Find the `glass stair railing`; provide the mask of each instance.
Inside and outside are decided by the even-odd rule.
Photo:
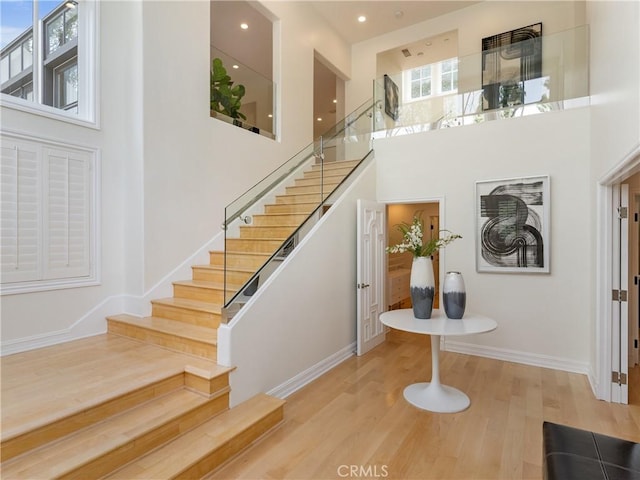
[[[372,151],[371,135],[374,104],[370,99],[324,134],[235,200],[225,208],[225,243],[223,252],[213,252],[212,256],[222,257],[224,272],[224,305],[222,311],[222,322],[228,322],[264,282],[322,216],[332,201],[346,185],[347,179]]]

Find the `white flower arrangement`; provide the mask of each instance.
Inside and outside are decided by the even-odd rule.
[[[400,253],[411,252],[414,257],[428,257],[433,255],[439,249],[444,247],[455,240],[462,237],[447,230],[441,230],[441,232],[448,232],[448,234],[440,238],[434,238],[423,244],[423,237],[424,225],[419,211],[416,213],[411,224],[404,222],[396,226],[403,236],[402,243],[392,246],[386,248],[387,253]]]

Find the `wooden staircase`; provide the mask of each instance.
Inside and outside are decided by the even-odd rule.
[[[126,315],[108,317],[109,332],[134,338],[178,351],[198,355],[213,360],[217,359],[217,329],[220,325],[224,300],[224,273],[225,253],[221,251],[210,251],[209,264],[192,266],[192,279],[173,282],[173,297],[153,300],[151,317],[142,318]],[[284,195],[277,195],[274,204],[266,205],[263,213],[254,215],[252,225],[241,225],[239,238],[227,238],[227,298],[238,291],[304,221],[320,202],[321,184],[324,198],[359,164],[359,160],[325,163],[323,172],[318,165],[314,165],[304,173],[303,178],[296,179],[294,185],[286,187]]]
[[[49,347],[46,353],[24,352],[6,360],[18,373],[22,365],[31,364],[34,371],[53,369],[61,376],[54,383],[61,393],[51,393],[53,399],[66,400],[52,402],[52,413],[33,420],[32,412],[39,408],[36,403],[27,405],[20,412],[19,395],[3,386],[3,400],[15,398],[16,411],[3,416],[1,452],[2,479],[63,478],[87,479],[100,478],[127,479],[201,478],[281,422],[283,418],[284,401],[260,394],[229,410],[229,374],[233,369],[217,366],[217,330],[221,322],[221,310],[224,303],[224,251],[211,251],[208,264],[192,266],[192,279],[173,282],[173,297],[153,300],[151,316],[143,318],[125,314],[108,317],[108,334],[71,343],[78,349],[71,363],[59,368],[51,366],[56,358],[69,358],[68,345]],[[324,184],[322,192],[326,197],[359,162],[353,161],[326,165],[322,176],[317,165],[311,168],[260,214],[254,215],[252,224],[240,226],[239,238],[227,238],[227,297],[242,287],[319,204],[321,177]],[[29,397],[46,395],[53,388],[51,383],[38,387],[41,378],[37,375],[28,382],[35,393],[20,393]],[[74,388],[83,389],[94,386],[105,390],[95,398],[78,401]],[[155,375],[127,373],[128,367],[141,365],[149,361]],[[177,362],[184,361],[184,366],[167,368],[164,364],[171,356],[178,356]],[[116,350],[113,357],[101,356],[106,345]],[[116,386],[119,374],[123,379],[123,387]],[[91,369],[102,371],[94,379]],[[21,416],[30,417],[29,421],[19,422]]]

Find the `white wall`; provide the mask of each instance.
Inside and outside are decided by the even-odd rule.
[[[273,77],[279,86],[279,141],[274,141],[209,117],[209,1],[104,1],[100,3],[100,41],[101,129],[90,129],[2,107],[2,129],[101,148],[100,240],[101,286],[2,297],[2,344],[4,354],[106,331],[105,315],[125,312],[139,313],[148,308],[148,298],[156,293],[170,294],[170,274],[219,235],[226,205],[312,141],[312,85],[314,49],[348,77],[350,66],[350,50],[331,28],[317,18],[310,6],[293,2],[273,2],[266,5],[276,17],[279,66]]]
[[[279,273],[273,274],[240,312],[228,325],[221,325],[218,331],[219,346],[218,363],[238,367],[231,375],[231,404],[236,404],[260,392],[271,392],[279,396],[285,396],[354,353],[356,337],[356,202],[359,198],[372,200],[375,196],[375,166],[371,163],[353,184],[328,211],[280,267]]]
[[[99,214],[100,250],[98,254],[101,265],[100,286],[15,295],[2,296],[2,341],[3,353],[92,334],[106,330],[104,315],[118,312],[122,307],[122,292],[142,293],[142,269],[143,253],[141,220],[143,216],[142,191],[142,139],[141,98],[142,78],[140,38],[142,14],[141,4],[133,2],[101,2],[99,10],[100,18],[101,68],[99,78],[103,101],[100,107],[100,130],[88,128],[2,107],[2,129],[56,140],[99,148],[101,159],[99,174],[100,179]],[[130,31],[131,37],[122,34]]]
[[[592,112],[591,138],[595,182],[640,145],[640,31],[637,27],[640,23],[640,3],[636,1],[588,1],[587,8],[591,37],[590,47],[591,57],[590,83]]]
[[[430,132],[375,141],[377,165],[377,199],[382,202],[418,201],[435,197],[444,197],[445,213],[440,219],[440,228],[450,229],[464,237],[447,247],[441,259],[441,271],[455,270],[463,273],[467,290],[467,308],[495,319],[499,326],[495,332],[462,339],[468,350],[491,356],[587,373],[591,341],[588,325],[593,314],[591,280],[593,273],[588,260],[593,254],[589,240],[594,215],[588,208],[590,197],[589,172],[589,143],[584,141],[589,132],[589,110],[585,108]],[[475,181],[528,176],[549,174],[551,189],[551,274],[513,274],[479,273],[475,272],[475,206],[474,191]]]

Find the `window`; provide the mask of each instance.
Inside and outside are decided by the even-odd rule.
[[[0,2],[2,18],[2,48],[0,52],[0,78],[4,104],[11,107],[41,112],[50,116],[95,122],[95,65],[97,13],[95,0],[63,1],[33,0],[18,2]],[[31,8],[27,15],[20,14],[25,3]],[[14,31],[21,32],[5,43],[6,38]],[[13,102],[12,98],[22,99]]]
[[[3,294],[93,285],[97,282],[97,251],[96,164],[97,151],[89,149],[60,143],[50,143],[36,138],[2,134],[1,139],[0,171],[0,184],[2,191],[0,242],[1,272],[1,289]]]
[[[431,94],[431,66],[428,65],[411,70],[411,98],[415,99],[432,95]]]
[[[422,66],[404,71],[402,73],[404,88],[404,101],[409,102],[428,98],[428,97],[457,92],[458,76],[458,62],[457,58],[453,58],[436,63]]]

